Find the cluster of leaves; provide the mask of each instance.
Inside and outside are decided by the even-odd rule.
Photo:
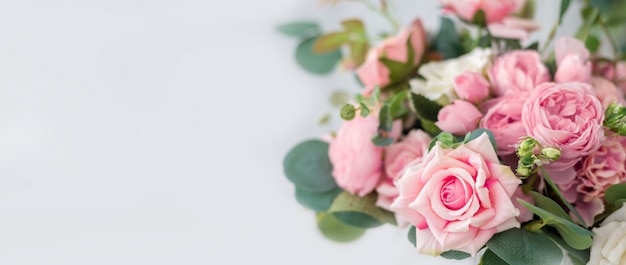
[[[297,145],[289,151],[283,162],[284,172],[287,177],[295,186],[295,197],[301,205],[317,212],[316,218],[320,231],[329,239],[340,242],[352,241],[360,237],[366,229],[379,226],[385,223],[396,225],[394,214],[375,205],[377,194],[373,193],[360,197],[348,193],[339,187],[332,176],[332,166],[328,157],[328,143],[317,140],[308,140]]]

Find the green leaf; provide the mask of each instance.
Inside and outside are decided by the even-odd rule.
[[[297,22],[293,22],[280,25],[275,28],[284,35],[302,38],[306,38],[318,35],[321,33],[321,28],[317,23],[309,21],[299,21]]]
[[[536,41],[532,43],[523,49],[529,50],[533,50],[537,51],[539,48],[539,42]]]
[[[449,250],[451,251],[447,251],[440,254],[440,256],[447,259],[462,260],[463,260],[468,258],[472,256],[468,253],[466,253],[461,251]]]
[[[379,128],[378,126],[379,131],[384,131],[388,132],[392,130],[393,122],[393,118],[391,114],[391,111],[388,105],[384,105],[381,109],[379,113]]]
[[[395,61],[384,57],[379,59],[379,63],[380,61],[389,71],[389,79],[392,83],[396,81],[400,80],[404,78],[408,72],[406,63]]]
[[[419,118],[420,123],[423,130],[428,133],[432,136],[437,135],[442,132],[442,131],[434,122],[423,118]]]
[[[336,219],[334,215],[325,213],[317,213],[316,217],[317,223],[318,228],[323,235],[327,238],[333,241],[338,242],[348,242],[353,241],[361,237],[364,233],[365,229],[344,224],[344,223]]]
[[[580,214],[573,206],[571,203],[569,203],[560,190],[552,180],[548,173],[546,171],[544,167],[541,167],[541,172],[543,177],[545,181],[548,185],[559,198],[564,205],[568,208],[568,210],[576,216],[578,222],[583,225],[587,225],[586,224],[584,220]]]
[[[595,7],[599,9],[600,11],[605,12],[611,12],[614,7],[614,3],[619,1],[611,0],[591,0],[590,3]]]
[[[437,121],[437,116],[439,112],[443,107],[435,102],[432,101],[420,94],[412,93],[410,98],[411,102],[412,110],[416,112],[419,117],[432,121]]]
[[[605,200],[608,206],[611,206],[612,208],[616,208],[616,209],[621,207],[624,199],[626,199],[626,183],[621,183],[623,184],[616,184],[611,186],[606,189],[605,194]]]
[[[494,235],[487,243],[487,247],[503,260],[511,265],[537,265],[560,264],[563,258],[561,249],[543,233],[535,232],[531,232],[525,229],[514,228]]]
[[[593,35],[588,35],[586,40],[585,41],[585,45],[588,50],[593,53],[597,52],[599,49],[601,44],[599,38]]]
[[[313,46],[313,52],[319,54],[328,53],[340,49],[343,44],[347,43],[348,39],[348,34],[344,32],[333,32],[335,33],[330,33],[319,36],[315,42]]]
[[[536,1],[534,0],[527,0],[522,8],[518,13],[518,17],[532,20],[534,18],[536,6]]]
[[[289,151],[283,162],[284,172],[288,179],[300,190],[312,193],[321,193],[333,190],[338,187],[332,175],[332,165],[329,160],[328,155],[328,143],[318,140],[308,140],[297,145]]]
[[[369,115],[370,111],[370,109],[363,103],[358,104],[360,105],[361,109],[361,116],[363,117],[367,117]]]
[[[443,145],[443,147],[454,147],[455,142],[455,138],[454,137],[451,133],[447,132],[441,132],[432,139],[429,145],[429,151],[435,146],[437,142],[441,142]]]
[[[579,226],[572,222],[533,205],[523,200],[517,199],[519,203],[540,217],[544,223],[555,228],[567,243],[569,245],[573,248],[578,250],[589,248],[592,243],[592,238],[593,232]]]
[[[487,25],[487,20],[485,12],[481,9],[479,9],[475,14],[473,18],[472,19],[472,23],[480,27],[485,28]]]
[[[510,265],[505,261],[503,260],[499,257],[492,251],[489,249],[487,249],[481,258],[481,261],[479,265]]]
[[[564,15],[569,7],[571,0],[561,0],[559,15],[558,22],[560,24],[562,23],[562,19]]]
[[[384,147],[391,145],[394,141],[394,139],[390,137],[385,137],[380,134],[378,134],[372,138],[372,142],[375,146]]]
[[[361,65],[365,60],[367,53],[369,49],[369,42],[365,28],[363,22],[357,19],[352,19],[341,22],[345,31],[348,35],[348,45],[351,59],[356,66]]]
[[[459,56],[463,53],[463,49],[457,32],[454,23],[451,19],[442,16],[440,29],[434,41],[434,46],[435,50],[442,54],[445,59],[454,58]]]
[[[356,115],[356,111],[355,107],[351,104],[345,104],[340,110],[340,117],[345,120],[349,121],[353,119]]]
[[[560,207],[558,203],[557,203],[551,199],[539,193],[534,191],[530,191],[529,194],[533,199],[535,203],[536,206],[545,210],[557,216],[567,220],[572,221],[571,219],[564,210]]]
[[[306,70],[312,73],[321,75],[328,74],[333,71],[333,70],[342,57],[341,52],[338,50],[331,52],[323,54],[317,54],[313,51],[313,47],[318,37],[313,37],[305,40],[298,45],[295,56],[298,64]]]
[[[399,118],[405,115],[408,111],[406,107],[405,106],[405,101],[408,93],[402,92],[401,93],[397,93],[393,95],[387,100],[391,117],[395,119]]]
[[[411,228],[409,230],[407,235],[409,242],[411,242],[414,247],[416,247],[416,228],[415,226],[411,226]]]
[[[568,255],[575,265],[576,265],[583,264],[581,265],[587,264],[590,258],[590,249],[578,250],[571,247],[560,237],[552,233],[546,233],[548,236],[568,253]]]
[[[583,26],[581,27],[575,35],[576,38],[584,42],[585,42],[593,25],[596,23],[599,17],[599,12],[597,8],[595,8],[591,7],[591,8],[587,10],[583,10],[583,12],[587,14],[583,16],[584,18]]]
[[[492,132],[486,129],[482,128],[479,128],[475,130],[466,134],[464,141],[466,143],[479,137],[483,134],[485,133],[487,134],[492,145],[495,151],[496,150],[497,152],[497,144],[494,136]]]
[[[306,191],[296,188],[295,192],[295,196],[298,202],[303,206],[315,211],[319,212],[323,212],[329,209],[334,199],[342,190],[338,188],[326,192],[318,193],[314,193]]]
[[[359,197],[344,191],[335,198],[331,206],[327,212],[334,214],[336,218],[345,223],[351,225],[364,228],[368,228],[378,226],[384,223],[388,223],[396,225],[395,217],[393,213],[385,210],[376,206],[377,195],[375,193],[371,193],[363,197]]]

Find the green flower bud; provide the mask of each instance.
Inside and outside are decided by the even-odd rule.
[[[558,149],[550,147],[546,147],[548,148],[543,148],[540,153],[551,161],[554,161],[560,158],[561,153]]]
[[[533,155],[529,156],[525,156],[520,158],[519,163],[520,165],[525,166],[533,166],[535,163],[536,159],[537,158]]]
[[[518,175],[523,177],[527,177],[530,176],[531,172],[531,171],[528,167],[522,166],[518,166],[517,170],[516,168],[517,174]]]
[[[537,142],[533,139],[529,137],[528,137],[523,140],[520,143],[517,150],[517,153],[519,157],[523,157],[528,156],[534,154],[534,151],[537,145]]]
[[[341,118],[348,121],[354,119],[354,118],[356,114],[356,110],[354,106],[350,104],[346,104],[341,108],[340,113]]]

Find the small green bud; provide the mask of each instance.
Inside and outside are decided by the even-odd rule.
[[[341,108],[340,113],[341,118],[348,121],[354,119],[354,118],[356,114],[356,110],[354,106],[350,104],[346,104]]]
[[[531,171],[528,167],[522,166],[521,165],[515,170],[517,171],[517,175],[524,177],[526,177],[530,176],[531,172]]]
[[[448,132],[444,132],[439,135],[438,140],[447,146],[449,146],[453,144],[455,140],[454,136],[450,133]]]
[[[534,165],[536,161],[536,157],[533,155],[529,156],[525,156],[520,158],[519,163],[520,165],[525,166],[532,166]]]
[[[529,156],[534,154],[534,151],[537,145],[537,142],[533,139],[529,137],[521,141],[518,147],[517,152],[518,156],[521,157]]]
[[[554,161],[560,158],[561,153],[558,149],[550,147],[546,147],[548,148],[543,148],[540,153],[551,161]]]

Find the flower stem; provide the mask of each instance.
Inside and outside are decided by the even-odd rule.
[[[373,4],[367,0],[352,0],[361,3],[367,7],[367,8],[376,13],[384,17],[391,25],[393,29],[394,34],[398,32],[400,29],[400,24],[395,18],[388,7],[386,0],[380,0],[380,8]]]

